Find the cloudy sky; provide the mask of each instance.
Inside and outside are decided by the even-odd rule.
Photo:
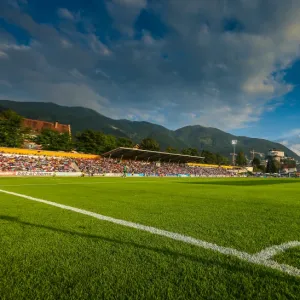
[[[49,101],[64,105],[89,107],[109,117],[151,121],[173,129],[192,124],[216,127],[236,134],[280,140],[289,145],[300,148],[296,139],[300,133],[299,113],[300,77],[300,0],[101,0],[0,0],[0,99],[10,99],[20,101]]]

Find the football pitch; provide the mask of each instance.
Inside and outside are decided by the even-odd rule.
[[[300,291],[300,179],[245,179],[132,178],[0,178],[0,299],[201,299],[299,299]]]

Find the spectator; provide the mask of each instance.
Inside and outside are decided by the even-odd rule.
[[[41,172],[76,172],[72,160],[67,158],[61,158],[41,156],[14,155],[10,154],[0,154],[0,171],[4,172],[11,171],[18,171]]]
[[[229,176],[232,174],[225,169],[220,167],[213,168],[203,167],[194,167],[183,164],[165,163],[150,162],[140,161],[126,161],[122,163],[117,159],[113,159],[103,158],[99,160],[76,159],[76,162],[81,172],[97,174],[113,173],[117,173],[119,174],[123,172],[123,165],[126,164],[129,173],[139,174],[141,173],[147,176],[155,175],[158,176],[163,176],[183,174],[196,176],[199,177],[206,177]]]
[[[80,171],[89,175],[110,173],[117,174],[121,174],[125,163],[129,173],[138,174],[142,173],[146,176],[175,176],[179,174],[191,175],[198,177],[218,177],[231,176],[231,173],[225,169],[220,167],[194,167],[183,164],[150,162],[140,161],[129,161],[121,162],[117,159],[102,158],[100,159],[76,159],[57,157],[20,155],[12,154],[0,154],[0,172],[20,171],[39,172],[76,172]]]

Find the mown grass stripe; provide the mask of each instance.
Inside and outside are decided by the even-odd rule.
[[[270,247],[256,254],[251,254],[227,247],[224,247],[188,236],[177,233],[171,232],[153,227],[144,225],[99,214],[85,210],[38,198],[5,190],[0,189],[0,192],[22,198],[46,204],[67,210],[90,216],[100,220],[148,232],[152,234],[167,237],[174,240],[179,241],[223,254],[236,257],[247,262],[271,268],[293,276],[300,277],[300,269],[287,265],[278,263],[269,259],[278,253],[283,251],[291,247],[298,246],[300,242],[295,241]]]

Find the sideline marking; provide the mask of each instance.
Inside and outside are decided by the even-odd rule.
[[[0,189],[0,192],[22,198],[46,204],[93,217],[98,219],[127,227],[133,228],[151,233],[157,235],[162,236],[206,249],[212,250],[219,253],[236,257],[247,262],[271,268],[283,272],[292,276],[300,277],[300,269],[296,268],[292,266],[278,263],[271,259],[273,256],[290,248],[300,246],[300,241],[293,241],[279,245],[269,247],[255,254],[251,254],[227,247],[220,246],[216,244],[196,239],[192,237],[164,230],[149,226],[110,217],[85,210],[49,201],[29,196]]]

